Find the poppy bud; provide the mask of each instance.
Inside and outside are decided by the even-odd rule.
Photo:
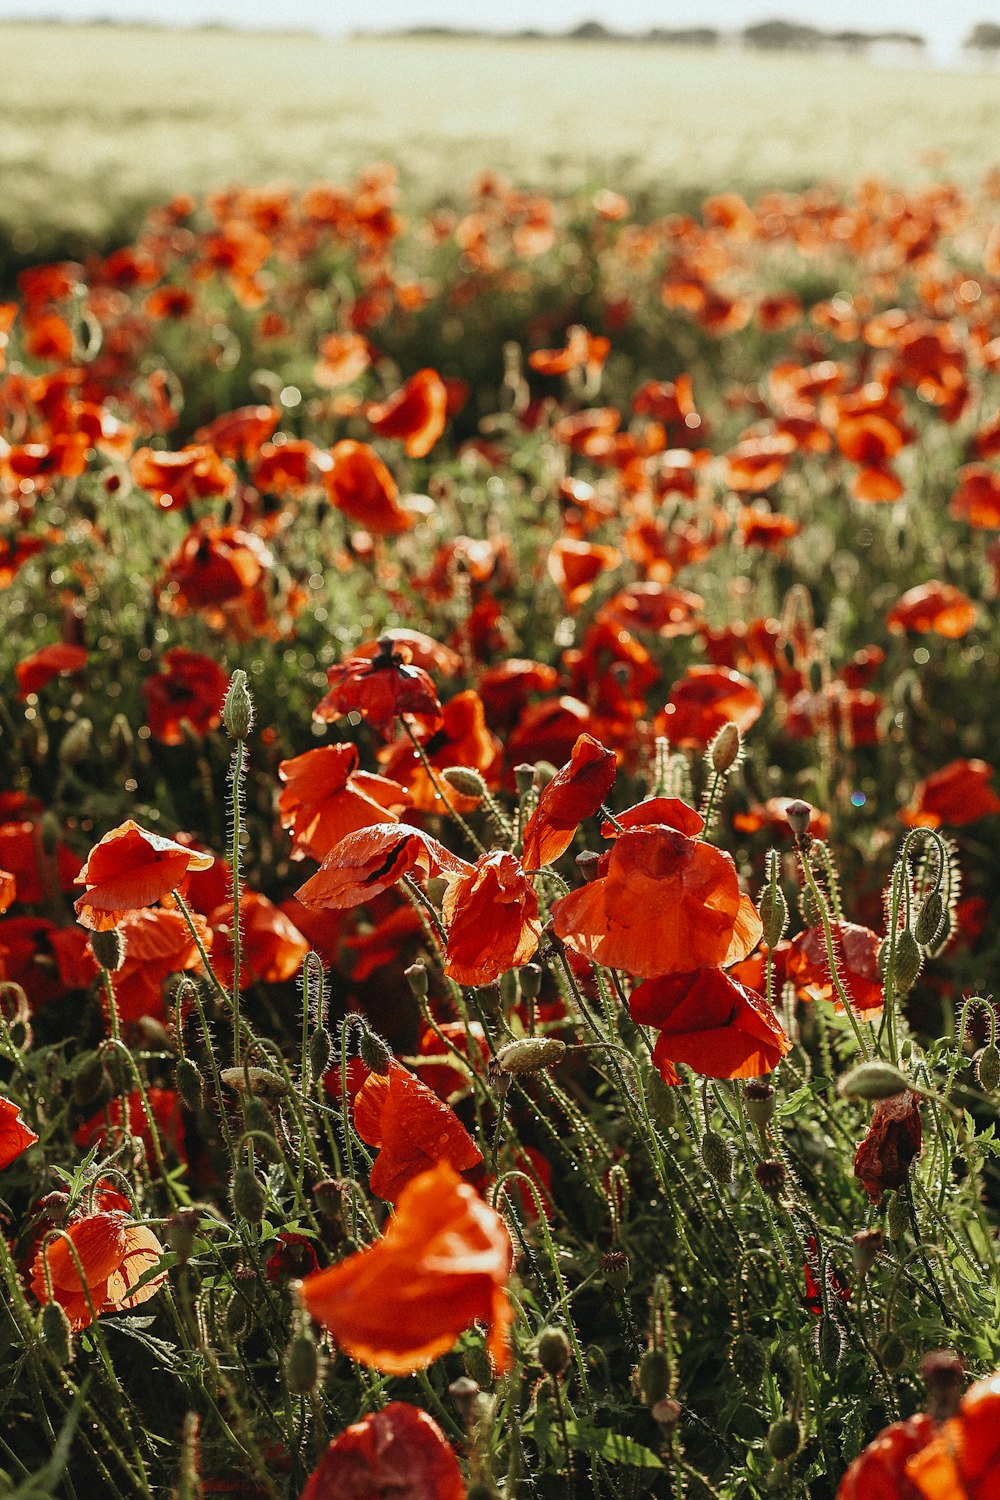
[[[843,1337],[840,1327],[834,1319],[824,1314],[819,1320],[815,1332],[814,1338],[817,1355],[822,1368],[832,1372],[836,1369],[840,1361],[843,1344]]]
[[[921,1363],[920,1374],[927,1387],[927,1409],[933,1420],[941,1422],[947,1420],[955,1415],[965,1383],[965,1369],[960,1356],[952,1350],[939,1350],[928,1353]]]
[[[200,1215],[196,1208],[182,1208],[170,1215],[166,1221],[164,1228],[164,1237],[169,1248],[177,1255],[178,1263],[182,1266],[187,1264],[192,1254]]]
[[[109,757],[113,766],[120,771],[126,769],[130,762],[134,744],[134,738],[130,722],[124,713],[119,712],[114,716],[109,729],[108,737]]]
[[[893,1241],[902,1239],[910,1224],[908,1208],[904,1195],[898,1192],[893,1192],[889,1197],[886,1212],[886,1232]]]
[[[90,749],[93,727],[92,721],[84,716],[70,725],[59,746],[58,759],[63,766],[72,767],[80,763],[85,757]]]
[[[807,885],[801,888],[799,892],[799,907],[803,922],[809,927],[819,927],[822,922],[822,911],[815,892],[811,886]]]
[[[489,1384],[493,1379],[493,1372],[485,1347],[480,1341],[469,1346],[464,1352],[463,1358],[467,1375],[478,1384],[482,1386]]]
[[[513,1074],[531,1073],[555,1064],[563,1058],[567,1050],[566,1043],[555,1037],[526,1037],[505,1044],[498,1049],[493,1060],[494,1066],[504,1073]]]
[[[679,1421],[682,1410],[680,1403],[671,1398],[656,1402],[651,1408],[650,1414],[655,1422],[666,1432],[672,1431]]]
[[[907,1345],[899,1333],[891,1329],[883,1332],[876,1345],[876,1351],[881,1362],[889,1372],[893,1373],[901,1369],[905,1363],[908,1355]]]
[[[612,1251],[602,1257],[599,1263],[605,1282],[611,1290],[617,1293],[621,1293],[625,1291],[631,1281],[631,1269],[628,1255],[622,1251]]]
[[[39,833],[42,850],[47,858],[53,858],[56,854],[59,842],[60,828],[58,820],[50,810],[46,810],[42,815],[39,821]]]
[[[419,1000],[425,998],[428,992],[428,981],[427,970],[424,964],[417,962],[404,969],[404,975],[414,997]]]
[[[65,1311],[58,1301],[53,1300],[46,1303],[42,1308],[39,1320],[39,1335],[43,1345],[53,1362],[58,1368],[63,1369],[71,1363],[73,1356],[73,1341],[69,1320]]]
[[[668,1357],[663,1349],[651,1348],[643,1354],[638,1367],[638,1386],[645,1404],[650,1408],[667,1397],[670,1387],[671,1368]]]
[[[451,1383],[448,1388],[462,1422],[468,1428],[472,1426],[478,1417],[481,1406],[481,1389],[478,1382],[467,1376],[460,1376]]]
[[[533,764],[521,763],[514,768],[515,786],[520,797],[524,797],[531,791],[535,784],[535,768]]]
[[[543,975],[543,970],[539,965],[532,963],[527,963],[517,970],[518,981],[521,997],[526,1000],[531,1001],[537,998],[540,992]]]
[[[547,1374],[554,1376],[562,1372],[568,1364],[572,1353],[570,1342],[564,1330],[560,1327],[550,1325],[542,1330],[538,1337],[536,1348],[538,1362]]]
[[[716,774],[725,776],[738,764],[742,753],[742,742],[739,726],[730,720],[720,728],[708,749],[708,758]]]
[[[987,1093],[994,1093],[1000,1083],[1000,1050],[992,1043],[980,1050],[976,1058],[975,1071],[978,1084]]]
[[[447,768],[440,773],[442,779],[450,787],[461,795],[481,799],[488,795],[488,789],[484,780],[480,773],[474,769],[458,766]]]
[[[89,945],[96,961],[101,968],[110,973],[118,972],[124,963],[126,948],[124,936],[116,926],[103,931],[92,931],[89,936]]]
[[[932,946],[944,920],[944,901],[939,891],[931,891],[919,909],[914,923],[913,934],[917,943],[924,948]]]
[[[72,1200],[67,1192],[53,1191],[43,1197],[38,1204],[38,1210],[52,1226],[60,1226],[64,1223]]]
[[[283,1077],[270,1069],[256,1066],[240,1067],[228,1067],[220,1071],[220,1078],[226,1086],[241,1094],[251,1094],[267,1098],[279,1098],[288,1093],[288,1085]]]
[[[243,1163],[236,1168],[233,1178],[231,1196],[234,1209],[239,1215],[250,1223],[258,1224],[263,1220],[266,1204],[266,1194],[263,1185],[249,1164]]]
[[[799,1422],[791,1417],[785,1416],[776,1420],[769,1429],[766,1442],[767,1453],[780,1462],[786,1462],[795,1456],[800,1448],[802,1436]]]
[[[895,956],[893,968],[893,981],[896,994],[901,997],[906,995],[916,979],[922,963],[922,954],[912,931],[908,928],[901,928],[896,935]],[[891,947],[888,935],[880,945],[877,958],[879,973],[885,979],[888,970]]]
[[[754,1080],[746,1084],[744,1092],[745,1107],[748,1118],[763,1133],[773,1118],[775,1110],[775,1090],[763,1080]]]
[[[314,1078],[321,1078],[329,1066],[332,1050],[332,1037],[325,1026],[320,1025],[313,1032],[309,1042],[310,1069]]]
[[[779,1159],[767,1159],[757,1163],[754,1173],[755,1179],[762,1190],[769,1197],[776,1201],[780,1196],[785,1184],[787,1173],[785,1166]]]
[[[362,1060],[370,1071],[384,1076],[388,1074],[393,1056],[392,1052],[384,1040],[362,1023],[359,1045],[359,1053]]]
[[[589,882],[596,878],[599,870],[600,856],[596,851],[586,850],[576,856],[576,863],[585,881]]]
[[[534,765],[534,783],[540,791],[557,775],[557,768],[550,762],[546,760],[540,760]]]
[[[233,673],[224,701],[222,709],[223,724],[230,737],[240,741],[246,740],[253,724],[254,709],[246,672],[238,668]]]
[[[292,1337],[287,1347],[284,1360],[284,1371],[286,1384],[291,1394],[308,1395],[315,1390],[322,1374],[322,1361],[317,1342],[310,1331],[304,1329]]]
[[[800,839],[807,834],[813,810],[809,804],[801,800],[795,800],[788,805],[785,815],[790,826],[797,839]]]
[[[199,1110],[203,1102],[204,1092],[204,1079],[200,1069],[195,1061],[185,1055],[178,1058],[175,1068],[175,1081],[178,1093],[185,1104],[193,1111]]]
[[[663,1126],[670,1126],[676,1119],[678,1107],[674,1089],[663,1082],[658,1073],[654,1073],[650,1079],[647,1096],[650,1112],[653,1118]]]
[[[879,1229],[858,1231],[853,1236],[853,1256],[854,1264],[859,1276],[864,1276],[873,1265],[877,1257],[884,1250],[885,1234]]]
[[[85,1057],[78,1063],[72,1078],[72,1095],[74,1103],[82,1109],[95,1107],[100,1100],[109,1098],[112,1088],[111,1080],[100,1054],[94,1052]]]
[[[737,1335],[730,1349],[730,1362],[739,1382],[750,1395],[760,1391],[766,1378],[769,1362],[766,1347],[751,1333],[743,1332]]]
[[[258,1097],[251,1095],[243,1098],[244,1130],[253,1133],[255,1149],[269,1161],[280,1160],[280,1154],[274,1134],[274,1121],[270,1111],[264,1101]]]
[[[492,982],[476,986],[475,995],[481,1011],[485,1017],[496,1019],[500,1015],[502,1003],[502,997],[499,985]]]
[[[788,925],[789,916],[787,900],[781,887],[775,883],[766,887],[761,893],[758,903],[758,911],[763,927],[763,941],[769,949],[774,949],[780,941]]]
[[[723,1185],[732,1182],[734,1161],[732,1151],[728,1143],[714,1131],[709,1130],[703,1135],[700,1149],[702,1161],[710,1175]]]
[[[910,1087],[908,1080],[899,1070],[890,1064],[875,1060],[859,1063],[839,1081],[838,1092],[841,1096],[875,1100],[885,1099],[908,1091]]]
[[[340,1225],[343,1199],[343,1189],[341,1184],[333,1179],[325,1178],[317,1181],[313,1186],[313,1195],[320,1213],[325,1219],[334,1224]]]
[[[245,1338],[250,1328],[250,1310],[243,1296],[233,1294],[225,1309],[224,1326],[226,1335],[233,1340],[240,1340]]]

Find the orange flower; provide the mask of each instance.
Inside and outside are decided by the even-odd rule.
[[[332,505],[348,517],[359,522],[373,533],[391,535],[407,530],[415,523],[416,511],[400,503],[398,488],[389,470],[370,446],[354,440],[346,439],[336,444],[328,457],[329,465],[323,475],[323,482]]]
[[[331,1441],[317,1467],[310,1476],[299,1500],[355,1500],[391,1494],[397,1500],[465,1500],[467,1492],[457,1458],[436,1422],[423,1410],[395,1400],[381,1410],[368,1414]]]
[[[877,958],[880,941],[876,933],[867,927],[853,923],[832,921],[830,925],[836,947],[838,971],[855,1014],[863,1019],[877,1019],[884,1003],[884,993]],[[835,989],[830,971],[823,928],[809,927],[792,939],[787,960],[787,977],[805,997],[811,1000],[833,1000],[835,1011],[842,1012],[844,1007]]]
[[[759,939],[759,924],[748,924],[749,898],[742,898],[732,857],[695,837],[704,827],[701,816],[679,800],[655,797],[617,817],[622,828],[611,851],[601,856],[596,879],[554,902],[552,913],[555,932],[571,950],[594,962],[646,978],[718,965],[743,959]]]
[[[944,824],[955,827],[964,825],[1000,811],[1000,800],[989,785],[994,769],[982,760],[959,759],[949,763],[915,786],[909,804],[899,814],[902,821],[909,827],[922,826],[936,828]]]
[[[221,724],[222,707],[229,684],[228,674],[213,659],[184,647],[173,647],[164,653],[160,671],[149,676],[142,685],[142,693],[146,703],[149,728],[153,738],[166,745],[181,745],[185,738],[185,726],[198,735],[204,735]]]
[[[310,948],[310,944],[285,913],[260,893],[248,890],[243,893],[240,905],[240,920],[242,936],[240,986],[242,990],[254,982],[281,983],[293,978]],[[214,935],[212,950],[214,970],[226,986],[232,986],[234,972],[233,922],[234,908],[232,900],[227,900],[215,907],[208,915],[208,922]]]
[[[764,700],[752,682],[736,671],[712,666],[692,666],[673,686],[663,711],[656,718],[656,732],[665,734],[673,745],[691,744],[700,749],[706,748],[717,732],[728,721],[735,722],[744,734],[757,720],[763,711]]]
[[[15,668],[19,700],[37,692],[55,676],[79,673],[87,664],[87,652],[82,646],[60,643],[54,643],[37,651],[17,664]]]
[[[79,923],[93,930],[109,930],[117,925],[126,912],[151,906],[183,882],[188,871],[208,869],[213,861],[213,856],[194,851],[160,835],[149,832],[130,819],[104,836],[92,850],[74,883],[88,888],[75,904]]]
[[[130,1222],[127,1200],[111,1188],[99,1188],[94,1197],[95,1209],[72,1216],[59,1236],[51,1238],[37,1253],[32,1270],[31,1290],[42,1304],[50,1300],[46,1276],[52,1287],[52,1298],[62,1306],[74,1331],[87,1327],[95,1317],[107,1312],[133,1308],[149,1300],[166,1280],[165,1272],[148,1280],[136,1290],[136,1284],[157,1264],[164,1250],[150,1228]]]
[[[596,579],[607,569],[614,569],[621,563],[622,555],[618,549],[568,538],[555,542],[548,555],[548,568],[550,575],[562,593],[565,607],[572,612],[591,595]]]
[[[536,807],[524,828],[522,861],[526,869],[536,869],[552,863],[560,857],[569,846],[580,823],[597,812],[614,783],[617,767],[615,755],[591,735],[583,734],[576,741],[569,761],[542,790]]]
[[[537,894],[513,855],[500,849],[483,853],[467,875],[461,875],[449,884],[441,908],[448,935],[444,973],[460,984],[479,985],[494,981],[510,969],[528,962],[538,947],[542,931]]]
[[[673,1063],[684,1062],[702,1076],[721,1078],[752,1078],[771,1072],[790,1048],[790,1042],[763,997],[713,966],[691,972],[670,974],[646,980],[632,991],[628,1005],[634,1021],[656,1027],[660,1032],[652,1058],[665,1083],[673,1085],[681,1081]]]
[[[201,442],[176,452],[157,452],[147,447],[139,449],[132,457],[130,467],[136,484],[154,496],[157,506],[164,511],[187,507],[194,499],[227,495],[235,487],[235,477],[211,447]]]
[[[390,779],[357,770],[359,756],[356,747],[345,744],[320,747],[278,764],[278,776],[287,786],[279,795],[278,805],[283,827],[291,830],[294,841],[293,859],[311,858],[320,861],[347,834],[373,824],[396,819],[411,800],[407,790]]]
[[[368,369],[372,361],[367,341],[358,333],[328,334],[320,339],[319,348],[320,358],[313,368],[313,378],[320,389],[333,389],[353,382]]]
[[[172,974],[192,971],[200,966],[200,953],[186,921],[179,911],[167,907],[129,911],[122,915],[118,924],[125,942],[125,957],[123,966],[111,976],[119,1014],[122,1022],[131,1022],[147,1016],[162,1020],[165,1016],[164,983]],[[206,949],[211,948],[214,934],[201,916],[194,912],[193,920]]]
[[[928,1413],[919,1413],[904,1421],[895,1422],[881,1432],[849,1466],[837,1490],[837,1500],[890,1500],[894,1496],[901,1500],[907,1500],[906,1473],[908,1460],[923,1448],[934,1435],[937,1425]],[[911,1485],[908,1500],[919,1500]]]
[[[429,453],[444,431],[447,418],[448,394],[446,384],[435,370],[426,368],[416,372],[403,387],[384,402],[368,405],[366,415],[371,426],[378,436],[403,439],[408,457],[420,458]]]
[[[404,823],[382,823],[349,834],[332,849],[318,872],[295,893],[296,899],[307,907],[347,909],[361,904],[395,884],[402,876],[411,874],[456,876],[467,874],[472,868],[423,831]]]
[[[447,1163],[441,1163],[406,1186],[383,1237],[368,1248],[304,1280],[301,1295],[308,1312],[331,1332],[337,1343],[355,1360],[388,1374],[409,1376],[451,1349],[459,1336],[477,1320],[487,1325],[487,1349],[495,1367],[503,1374],[510,1366],[508,1331],[513,1315],[505,1290],[512,1262],[512,1243],[503,1221]]]
[[[440,726],[424,744],[425,754],[432,767],[443,769],[453,765],[478,770],[489,786],[495,785],[495,771],[500,758],[500,743],[487,728],[483,704],[475,690],[470,689],[454,695],[442,708]],[[385,769],[408,788],[414,807],[425,812],[440,812],[441,796],[408,738],[397,741],[379,753]],[[450,805],[459,812],[470,811],[479,805],[480,798],[458,792],[452,787],[447,794]]]
[[[886,1189],[899,1189],[906,1183],[911,1163],[921,1150],[922,1128],[917,1096],[908,1090],[875,1102],[869,1130],[857,1150],[853,1169],[872,1203],[879,1204]]]
[[[482,1153],[450,1107],[425,1083],[403,1065],[392,1060],[387,1074],[371,1073],[354,1100],[354,1123],[357,1133],[366,1144],[380,1148],[370,1175],[371,1192],[394,1204],[407,1184],[439,1163],[446,1163],[457,1172],[469,1171],[483,1160]]]
[[[1000,528],[1000,474],[984,464],[973,463],[958,470],[959,487],[951,499],[949,513],[952,518],[966,521],[972,528],[992,530]]]
[[[596,376],[603,367],[610,349],[610,340],[604,336],[593,336],[583,325],[574,325],[567,329],[566,345],[559,350],[549,349],[537,350],[528,356],[529,367],[544,375],[552,376],[565,374],[574,369],[585,366],[589,376]]]
[[[1000,1374],[995,1374],[970,1386],[961,1399],[957,1414],[945,1423],[922,1451],[908,1461],[905,1472],[921,1496],[929,1500],[1000,1500]]]
[[[349,712],[364,714],[375,730],[387,738],[391,738],[395,719],[402,714],[416,715],[430,732],[434,732],[441,724],[441,710],[434,683],[424,669],[410,665],[409,648],[387,636],[380,639],[375,656],[353,655],[329,669],[327,674],[330,690],[314,710],[313,719],[330,722]]]
[[[236,600],[259,583],[273,564],[273,557],[261,539],[253,533],[237,527],[220,527],[201,521],[191,528],[174,557],[168,561],[163,587],[169,591],[172,608],[181,611],[190,611],[206,606],[220,605]]]
[[[898,633],[912,631],[923,633],[933,632],[947,639],[960,639],[975,626],[978,612],[975,604],[956,587],[933,580],[905,592],[888,613],[886,619],[889,630]]]
[[[23,1120],[18,1105],[0,1095],[0,1170],[6,1168],[31,1145],[35,1143],[39,1138]]]
[[[268,405],[244,406],[222,414],[195,432],[195,443],[210,446],[220,457],[249,459],[258,453],[263,443],[271,437],[282,415],[281,408]]]

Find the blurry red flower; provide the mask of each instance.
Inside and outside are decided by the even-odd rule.
[[[438,1163],[445,1162],[458,1172],[466,1172],[483,1160],[482,1153],[455,1114],[426,1083],[393,1059],[387,1074],[371,1073],[354,1099],[354,1124],[358,1134],[366,1144],[379,1148],[370,1176],[371,1191],[387,1201],[395,1203],[406,1184]]]
[[[122,967],[111,976],[120,1019],[126,1023],[149,1017],[165,1019],[164,983],[173,974],[197,969],[201,962],[199,951],[185,918],[177,910],[161,907],[125,912],[117,924],[125,942],[125,957]],[[210,949],[214,934],[200,915],[194,912],[193,919],[204,948]]]
[[[674,746],[690,744],[704,750],[725,722],[735,722],[743,734],[758,720],[764,707],[764,700],[751,681],[735,671],[711,666],[693,666],[674,684],[663,710],[656,718],[657,733],[664,733]]]
[[[346,439],[336,443],[329,456],[329,466],[323,474],[323,482],[332,505],[374,534],[391,535],[407,530],[414,524],[417,512],[401,503],[396,483],[387,467],[370,446],[355,440]]]
[[[911,1500],[921,1500],[921,1493],[907,1476],[908,1460],[926,1446],[936,1431],[937,1425],[927,1413],[919,1413],[912,1417],[892,1424],[883,1430],[850,1465],[843,1477],[837,1492],[837,1500]],[[955,1500],[962,1492],[956,1491]]]
[[[457,1458],[436,1422],[425,1411],[395,1400],[381,1410],[369,1414],[332,1440],[307,1482],[300,1500],[368,1500],[391,1495],[394,1500],[465,1500],[467,1493]]]
[[[155,451],[149,447],[138,449],[131,459],[130,466],[135,483],[153,495],[157,506],[164,511],[187,507],[194,499],[226,496],[235,487],[235,476],[213,449],[205,443],[198,443],[176,452]]]
[[[429,453],[444,432],[447,417],[448,395],[444,381],[434,369],[426,368],[416,372],[401,389],[383,402],[366,407],[366,416],[373,430],[382,437],[403,439],[408,456],[420,458]]]
[[[240,984],[241,990],[256,982],[281,983],[293,978],[311,945],[283,911],[258,892],[247,890],[242,895],[240,905],[240,923],[242,936]],[[234,973],[233,921],[234,909],[232,900],[227,900],[214,908],[206,916],[214,935],[211,965],[225,986],[232,986]]]
[[[266,1263],[266,1275],[269,1282],[276,1283],[287,1277],[299,1279],[318,1270],[317,1256],[312,1242],[306,1235],[283,1230],[278,1236],[277,1242]]]
[[[32,1268],[31,1291],[42,1304],[50,1301],[45,1271],[52,1286],[52,1298],[62,1306],[74,1331],[87,1327],[96,1316],[137,1306],[149,1300],[166,1280],[166,1271],[152,1278],[136,1289],[138,1283],[158,1262],[164,1250],[150,1229],[131,1221],[125,1199],[117,1191],[97,1191],[94,1210],[73,1215],[62,1232],[38,1251]]]
[[[934,580],[905,592],[887,614],[886,621],[890,630],[899,633],[912,630],[921,633],[933,632],[947,639],[958,639],[967,634],[975,626],[978,614],[976,605],[956,587]]]
[[[970,1386],[962,1397],[956,1415],[945,1422],[922,1450],[907,1462],[906,1474],[923,1500],[1000,1500],[1000,1374],[995,1374]]]
[[[548,572],[562,593],[565,607],[572,612],[590,596],[597,578],[606,570],[615,568],[621,563],[622,555],[618,549],[571,538],[564,538],[553,544],[548,556]]]
[[[42,648],[20,662],[14,667],[18,686],[18,698],[23,699],[41,690],[54,676],[78,673],[87,665],[88,653],[83,647],[71,644],[56,643]]]
[[[281,407],[267,405],[243,407],[223,413],[194,432],[195,443],[208,446],[220,457],[248,460],[257,454],[262,446],[271,436],[281,418]]]
[[[180,1098],[174,1090],[149,1086],[146,1092],[163,1151],[171,1150],[184,1159],[184,1133]],[[117,1095],[77,1127],[74,1133],[74,1142],[85,1150],[96,1144],[109,1151],[121,1145],[122,1101]],[[127,1118],[129,1135],[143,1142],[148,1167],[152,1168],[155,1163],[152,1135],[141,1094],[135,1088],[127,1095]]]
[[[228,674],[214,660],[198,652],[177,646],[164,653],[159,671],[147,677],[141,688],[147,709],[147,719],[152,736],[162,744],[177,745],[184,743],[186,724],[197,734],[203,735],[220,726],[222,706],[229,684]]]
[[[877,961],[880,939],[876,933],[863,925],[833,920],[831,926],[837,957],[838,971],[856,1015],[863,1019],[876,1019],[884,1004],[884,992]],[[787,961],[787,978],[810,1000],[833,1000],[835,1011],[843,1011],[843,1006],[836,992],[830,971],[823,928],[818,926],[806,929],[791,940]]]
[[[909,827],[923,826],[935,828],[945,825],[958,827],[1000,811],[1000,800],[989,785],[994,769],[982,760],[959,759],[948,764],[915,786],[909,803],[899,814],[902,821]]]

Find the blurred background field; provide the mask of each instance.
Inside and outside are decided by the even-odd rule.
[[[414,38],[336,39],[303,34],[10,23],[0,26],[5,81],[0,106],[0,268],[128,235],[142,207],[183,190],[198,192],[233,182],[343,180],[376,158],[398,163],[409,200],[430,203],[458,190],[485,167],[501,170],[516,182],[554,192],[594,184],[647,194],[652,207],[672,206],[722,188],[800,187],[820,179],[846,183],[868,173],[907,184],[940,172],[964,184],[980,178],[1000,157],[997,130],[1000,76],[882,67],[842,58],[646,47],[625,43]]]

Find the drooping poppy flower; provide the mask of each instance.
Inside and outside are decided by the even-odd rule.
[[[447,387],[439,374],[430,367],[416,372],[401,389],[384,401],[367,407],[366,416],[372,428],[379,436],[403,439],[408,457],[419,458],[427,455],[444,432],[448,409]]]
[[[442,915],[448,931],[444,973],[460,984],[479,985],[493,982],[510,969],[528,962],[538,947],[542,931],[537,894],[515,857],[502,849],[483,853],[469,872],[450,882],[442,904]]]
[[[229,676],[211,657],[178,645],[166,651],[162,658],[159,671],[146,678],[142,685],[142,693],[146,703],[148,725],[153,738],[166,745],[178,745],[184,743],[186,726],[197,735],[205,735],[222,723],[222,707],[229,685]]]
[[[432,732],[441,725],[441,709],[434,683],[425,670],[409,664],[409,654],[406,645],[397,646],[390,637],[384,637],[379,643],[375,656],[352,655],[328,669],[329,691],[313,712],[314,720],[331,721],[351,712],[360,713],[387,739],[392,736],[395,719],[404,714],[415,716],[424,728]]]
[[[153,496],[158,507],[164,511],[187,507],[194,499],[227,496],[235,486],[235,476],[211,446],[199,442],[177,452],[155,451],[149,447],[138,449],[131,459],[130,465],[134,482]]]
[[[40,1138],[26,1123],[21,1116],[19,1106],[0,1094],[0,1170],[5,1169],[31,1145]]]
[[[59,642],[42,648],[15,665],[15,674],[18,685],[18,697],[22,700],[39,691],[56,676],[78,673],[86,666],[88,655],[86,649],[81,646]]]
[[[886,616],[886,622],[890,630],[897,633],[912,631],[923,633],[932,632],[947,639],[960,639],[975,627],[978,614],[976,605],[956,587],[934,580],[909,590],[898,599]]]
[[[425,1083],[403,1065],[392,1060],[386,1074],[372,1073],[358,1092],[354,1101],[354,1126],[363,1141],[379,1149],[370,1176],[371,1192],[394,1204],[407,1184],[442,1161],[458,1172],[469,1171],[483,1160],[481,1151],[448,1105]]]
[[[140,1286],[136,1284],[157,1264],[164,1250],[150,1229],[131,1220],[126,1198],[114,1190],[99,1189],[94,1198],[94,1209],[71,1216],[60,1235],[51,1239],[38,1251],[32,1268],[31,1291],[42,1305],[50,1300],[46,1275],[52,1287],[52,1298],[62,1306],[74,1332],[89,1326],[95,1316],[138,1306],[152,1298],[166,1279],[166,1271],[153,1277]],[[75,1251],[75,1258],[67,1243],[67,1236]]]
[[[300,1294],[308,1311],[353,1359],[388,1374],[407,1375],[418,1371],[452,1348],[461,1333],[477,1321],[487,1324],[487,1350],[496,1369],[503,1374],[510,1366],[508,1331],[513,1315],[505,1290],[512,1262],[512,1245],[503,1219],[446,1163],[440,1163],[405,1186],[383,1237],[366,1249],[304,1280]]]
[[[948,764],[915,786],[909,803],[899,814],[901,820],[909,827],[962,826],[1000,811],[1000,800],[989,785],[994,769],[982,760],[959,759]]]
[[[907,1461],[905,1473],[915,1486],[921,1500],[1000,1500],[1000,1373],[973,1384],[961,1398],[956,1415],[945,1422],[922,1450]]]
[[[590,961],[643,977],[690,971],[694,967],[712,967],[744,958],[760,937],[747,932],[745,940],[736,935],[743,904],[732,857],[695,837],[704,825],[698,813],[675,799],[655,798],[617,817],[621,829],[611,850],[601,856],[596,877],[552,904],[554,930],[567,946]],[[659,915],[656,922],[648,920],[651,910]]]
[[[347,909],[361,904],[395,884],[405,874],[452,876],[467,875],[472,867],[424,832],[404,823],[384,823],[362,829],[345,837],[330,851],[318,872],[294,893],[303,906]]]
[[[319,862],[346,835],[364,827],[396,819],[412,800],[405,788],[387,778],[357,770],[359,758],[356,746],[346,744],[320,747],[278,764],[278,776],[286,785],[277,798],[283,828],[290,829],[294,842],[292,859],[311,858]]]
[[[877,1019],[884,1003],[884,991],[878,964],[879,936],[864,925],[840,921],[830,921],[836,951],[838,972],[856,1015],[865,1020]],[[800,994],[811,1000],[832,1000],[836,1011],[843,1012],[843,1006],[831,977],[823,927],[809,927],[792,939],[787,962],[787,978],[794,983]]]
[[[526,869],[537,869],[556,861],[569,846],[581,822],[595,814],[605,800],[615,780],[617,765],[615,754],[589,734],[582,734],[577,740],[569,760],[541,791],[537,805],[523,830],[522,861]]]
[[[382,1409],[365,1416],[331,1441],[318,1465],[309,1478],[299,1500],[373,1500],[377,1496],[393,1495],[394,1500],[465,1500],[467,1492],[457,1458],[440,1428],[427,1412],[403,1402],[393,1401]]]
[[[632,991],[628,1005],[634,1021],[656,1027],[660,1033],[653,1052],[653,1061],[665,1083],[672,1085],[681,1081],[674,1064],[682,1061],[702,1076],[721,1078],[752,1078],[771,1072],[792,1045],[764,998],[715,966],[647,979]]]
[[[393,535],[410,529],[415,523],[417,511],[400,500],[398,488],[388,468],[369,445],[350,439],[344,439],[336,444],[329,455],[329,467],[323,470],[323,483],[332,505],[374,534]]]
[[[751,681],[735,671],[711,666],[696,665],[688,668],[684,676],[674,684],[662,712],[656,718],[656,732],[665,734],[673,745],[691,745],[704,750],[726,722],[735,722],[743,734],[760,718],[764,705],[763,698]]]
[[[126,912],[151,906],[184,882],[187,871],[207,869],[212,863],[213,856],[189,849],[170,839],[142,828],[131,819],[104,836],[92,850],[74,884],[86,886],[86,891],[75,903],[79,923],[92,930],[109,930],[117,925]]]
[[[872,1203],[879,1204],[886,1189],[899,1189],[906,1183],[911,1163],[921,1150],[922,1128],[917,1096],[908,1090],[876,1101],[867,1134],[858,1147],[855,1158],[854,1171]]]

